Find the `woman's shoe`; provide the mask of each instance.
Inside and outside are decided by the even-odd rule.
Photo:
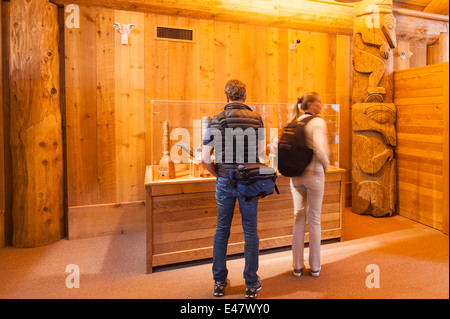
[[[293,276],[297,277],[301,277],[302,273],[302,269],[294,269],[293,272]]]
[[[311,270],[311,276],[314,277],[319,277],[320,274],[320,270],[316,271]]]
[[[215,281],[214,283],[214,287],[213,296],[218,297],[220,297],[224,295],[224,290],[227,285],[228,285],[229,281],[227,278],[224,282]]]

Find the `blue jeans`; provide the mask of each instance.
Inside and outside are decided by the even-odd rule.
[[[244,249],[245,265],[244,272],[245,286],[251,287],[257,284],[258,280],[257,272],[259,265],[259,239],[257,231],[257,211],[258,199],[254,199],[251,203],[245,202],[243,198],[239,196],[236,189],[232,187],[228,178],[218,177],[216,184],[216,197],[218,209],[217,220],[217,229],[214,237],[213,258],[213,268],[212,266],[214,280],[224,282],[227,278],[228,272],[226,265],[227,248],[231,225],[235,206],[236,198],[238,199],[240,213],[241,215],[245,242]]]

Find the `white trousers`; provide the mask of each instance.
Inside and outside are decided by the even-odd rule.
[[[294,219],[292,247],[293,257],[293,269],[300,269],[304,267],[304,248],[306,220],[308,220],[309,236],[309,263],[311,271],[318,272],[321,268],[320,257],[321,235],[321,220],[320,220],[324,189],[325,175],[323,171],[310,170],[306,170],[302,176],[291,178],[290,186],[293,197],[295,219]]]

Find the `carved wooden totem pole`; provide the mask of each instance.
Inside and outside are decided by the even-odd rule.
[[[369,214],[376,217],[391,215],[395,211],[396,197],[396,165],[394,151],[396,144],[396,108],[393,102],[393,55],[391,49],[396,47],[396,20],[392,12],[392,0],[365,0],[355,3],[354,8],[355,16],[353,46],[353,57],[354,75],[352,118],[352,212],[359,214]]]

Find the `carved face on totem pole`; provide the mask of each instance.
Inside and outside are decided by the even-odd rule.
[[[391,215],[395,209],[396,187],[394,150],[393,146],[397,145],[395,128],[396,110],[395,105],[391,103],[360,103],[353,105],[352,119],[353,125],[353,141],[352,148],[353,152],[352,161],[352,176],[353,180],[352,207],[353,211],[359,214],[370,214],[374,216],[380,216]]]
[[[382,20],[381,28],[390,46],[390,48],[396,48],[397,43],[396,36],[396,20],[393,14],[385,14],[383,17],[383,22]]]
[[[370,102],[374,101],[383,102],[388,102],[392,101],[392,83],[393,62],[391,49],[396,47],[397,43],[396,36],[396,20],[392,12],[392,0],[366,0],[355,3],[354,50],[353,64],[356,72],[355,78],[357,83],[354,98],[354,102]]]

